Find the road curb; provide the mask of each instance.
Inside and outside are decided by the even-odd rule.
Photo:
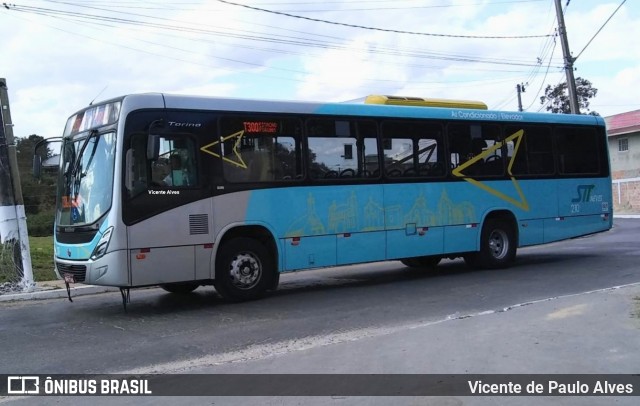
[[[0,295],[0,302],[31,300],[41,300],[63,298],[67,298],[67,291],[63,288],[53,288],[49,289],[35,290],[31,292],[13,293]],[[88,285],[84,286],[71,287],[71,297],[111,292],[118,291],[119,288],[103,286]]]

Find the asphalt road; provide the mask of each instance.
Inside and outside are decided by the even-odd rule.
[[[559,355],[542,351],[536,362],[511,366],[508,371],[499,363],[457,349],[458,358],[432,354],[428,365],[412,361],[415,357],[409,350],[427,339],[454,343],[476,337],[480,340],[497,340],[504,327],[513,323],[535,324],[536,307],[550,314],[579,313],[587,307],[629,316],[629,291],[601,296],[585,292],[615,291],[613,287],[640,284],[640,220],[618,218],[612,231],[583,238],[520,250],[516,264],[507,270],[478,271],[467,268],[462,261],[444,261],[437,272],[428,273],[408,269],[398,262],[369,264],[282,275],[280,289],[259,301],[236,304],[223,303],[212,288],[200,288],[190,296],[175,296],[158,289],[133,290],[127,313],[123,311],[119,292],[77,297],[72,304],[64,299],[0,303],[1,374],[218,372],[357,373],[596,373],[632,373],[637,359],[611,367],[609,355],[588,362],[571,360],[557,365],[552,358]],[[605,314],[593,318],[586,327],[584,320],[577,320],[576,328],[593,328],[588,334],[594,337],[609,328]],[[373,343],[386,346],[392,340],[404,342],[406,352],[385,354],[372,348]],[[625,327],[620,342],[631,342],[637,349],[639,322],[634,328]],[[335,349],[354,346],[361,351],[350,351],[347,365],[330,358],[345,355]],[[441,335],[429,326],[440,326],[450,321],[451,330]],[[510,342],[521,342],[521,336],[500,344],[508,347]],[[324,357],[311,355],[317,349],[324,352]],[[563,309],[543,308],[563,304]],[[553,371],[545,371],[545,366],[553,365]],[[506,309],[523,309],[513,313]]]

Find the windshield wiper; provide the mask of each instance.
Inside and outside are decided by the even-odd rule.
[[[84,141],[82,145],[80,150],[76,156],[75,159],[71,173],[71,176],[74,177],[76,176],[82,159],[83,154],[89,142],[92,138],[98,134],[97,130],[92,130]]]
[[[98,140],[97,140],[93,142],[93,147],[92,149],[89,157],[87,161],[86,167],[82,173],[80,174],[80,178],[86,176],[88,169],[90,166],[95,156],[97,149],[98,144]]]

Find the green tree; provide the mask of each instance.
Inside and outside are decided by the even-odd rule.
[[[32,165],[34,153],[34,146],[44,138],[33,133],[30,137],[16,139],[16,152],[21,185],[26,215],[27,215],[27,227],[31,236],[47,236],[52,234],[55,205],[56,183],[56,174],[44,170],[39,179],[35,179],[32,175]],[[39,148],[37,152],[43,160],[52,156],[52,151],[44,146]]]
[[[545,89],[545,95],[540,97],[540,101],[542,105],[546,105],[546,110],[552,113],[571,114],[570,102],[568,96],[567,83],[563,82],[553,87],[549,84]],[[579,76],[576,80],[576,88],[580,114],[599,115],[598,113],[589,109],[590,100],[597,95],[598,89],[593,87],[591,82]]]

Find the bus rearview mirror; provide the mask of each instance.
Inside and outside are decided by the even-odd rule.
[[[42,163],[41,162],[41,156],[39,155],[34,155],[33,157],[32,170],[33,176],[38,179],[40,178],[41,174]]]
[[[59,168],[60,154],[52,154],[48,147],[52,144],[62,142],[62,137],[52,137],[54,138],[42,139],[36,143],[33,148],[32,171],[34,177],[39,179],[43,170],[53,170]],[[46,149],[48,156],[43,160],[43,156],[37,152],[43,145]]]
[[[146,155],[148,160],[157,160],[159,155],[160,145],[160,135],[149,134],[147,141],[147,151]]]

